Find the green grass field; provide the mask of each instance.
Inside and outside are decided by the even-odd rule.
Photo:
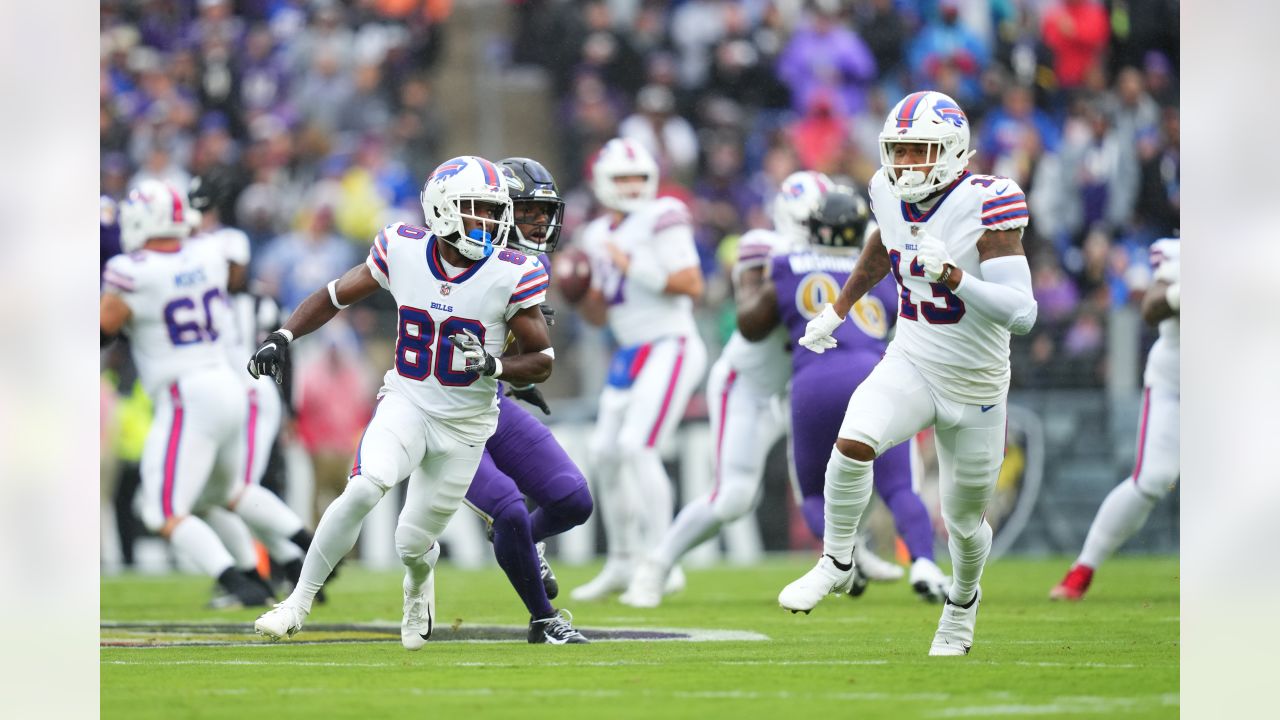
[[[211,582],[201,577],[115,577],[102,580],[101,708],[103,718],[466,718],[763,718],[1064,717],[1177,717],[1179,710],[1179,574],[1177,558],[1119,558],[1106,565],[1086,602],[1055,604],[1045,598],[1068,561],[1005,559],[988,566],[974,650],[964,658],[926,657],[941,607],[917,601],[905,583],[875,584],[859,600],[832,595],[809,616],[789,614],[776,606],[777,590],[810,567],[811,557],[778,557],[756,567],[690,571],[688,588],[655,610],[634,610],[615,601],[589,604],[569,604],[583,632],[604,628],[697,628],[754,632],[768,639],[719,641],[599,642],[584,646],[529,646],[522,638],[528,618],[498,568],[472,573],[442,565],[437,586],[441,637],[477,626],[511,626],[510,642],[432,642],[416,654],[402,650],[397,635],[345,634],[369,641],[301,644],[344,635],[306,629],[292,641],[269,645],[250,635],[186,634],[112,626],[145,622],[235,624],[249,630],[257,611],[205,611]],[[344,623],[399,624],[399,575],[347,569],[331,586],[329,604],[316,606],[307,627]],[[116,641],[155,644],[184,639],[231,641],[219,646],[115,647]],[[597,568],[556,568],[564,589],[586,581]]]

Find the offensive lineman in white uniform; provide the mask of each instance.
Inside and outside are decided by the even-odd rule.
[[[123,330],[130,335],[132,353],[143,385],[156,408],[141,462],[142,485],[136,502],[140,517],[147,529],[162,536],[245,605],[263,605],[271,597],[268,589],[236,571],[234,560],[216,533],[193,512],[205,497],[225,497],[235,476],[242,474],[245,462],[241,434],[247,416],[242,386],[226,359],[223,335],[231,325],[226,303],[227,261],[221,249],[211,244],[185,244],[189,230],[185,194],[159,181],[143,181],[120,205],[121,241],[125,254],[110,258],[104,270],[104,289],[100,305],[100,325],[104,342]],[[211,477],[216,465],[226,474]]]
[[[608,381],[600,399],[596,429],[591,442],[591,464],[608,546],[606,566],[594,580],[573,590],[570,597],[583,602],[626,590],[644,548],[655,547],[673,521],[673,490],[659,454],[659,446],[678,426],[690,397],[705,371],[706,350],[695,325],[691,307],[703,291],[703,280],[687,207],[676,198],[656,198],[660,171],[655,160],[641,145],[630,139],[612,139],[600,151],[593,165],[593,191],[609,213],[592,221],[583,231],[582,244],[592,259],[591,289],[580,307],[586,320],[598,325],[606,322],[620,348],[611,362]],[[683,573],[671,572],[670,586],[683,586]]]
[[[1159,335],[1149,352],[1144,375],[1144,402],[1139,428],[1137,456],[1133,473],[1110,492],[1100,507],[1088,533],[1080,555],[1061,583],[1052,589],[1050,599],[1081,600],[1088,589],[1097,567],[1143,526],[1155,504],[1171,490],[1179,479],[1180,333],[1180,243],[1178,239],[1161,239],[1151,245],[1150,254],[1153,270],[1153,282],[1142,300],[1141,313],[1145,322],[1158,326]]]
[[[291,596],[256,621],[255,630],[273,640],[294,635],[302,626],[316,594],[339,560],[353,548],[363,520],[388,490],[420,468],[410,481],[395,535],[397,549],[406,567],[402,643],[409,651],[422,648],[435,625],[434,566],[439,554],[437,539],[460,504],[498,420],[497,379],[520,385],[544,381],[551,374],[553,355],[540,305],[545,298],[548,274],[537,259],[504,248],[514,212],[502,174],[493,163],[480,157],[462,156],[439,165],[427,180],[420,197],[430,230],[398,222],[386,227],[376,237],[367,260],[306,298],[279,331],[271,334],[250,361],[250,374],[282,377],[281,348],[297,337],[318,329],[341,310],[383,288],[391,292],[398,306],[398,337],[394,367],[386,373],[377,408],[359,444],[351,474],[343,494],[326,509],[304,561],[301,580]],[[510,330],[518,352],[498,359]]]
[[[817,353],[834,346],[832,334],[856,301],[891,270],[901,290],[897,332],[883,359],[852,395],[826,474],[824,553],[815,568],[780,591],[779,604],[788,610],[809,612],[828,593],[847,590],[852,580],[852,545],[872,490],[872,461],[881,451],[933,425],[938,445],[942,514],[948,534],[954,576],[929,655],[964,655],[971,648],[981,594],[979,580],[991,546],[992,529],[983,516],[1001,468],[1005,435],[1010,332],[1025,334],[1033,327],[1037,308],[1020,236],[1029,219],[1024,194],[1011,179],[969,174],[969,120],[948,96],[930,91],[907,95],[888,115],[880,136],[882,167],[868,184],[879,233],[872,235],[834,306],[829,305],[809,323],[800,344]]]
[[[262,542],[273,560],[281,566],[289,582],[295,586],[300,575],[303,556],[312,538],[299,517],[278,496],[260,486],[283,419],[284,404],[280,389],[271,380],[238,373],[248,397],[248,412],[243,436],[246,458],[242,476],[235,478],[228,503],[237,516],[217,504],[199,509],[199,514],[216,531],[241,568],[250,567],[256,573],[257,556],[248,530]],[[216,169],[193,179],[188,195],[193,234],[187,243],[208,243],[220,247],[228,262],[228,285],[231,322],[225,334],[227,356],[233,368],[256,349],[261,332],[279,325],[279,308],[272,299],[247,293],[247,274],[251,251],[249,237],[240,229],[222,224],[219,209],[230,190],[226,172]]]
[[[715,484],[710,494],[687,503],[680,511],[667,532],[636,569],[628,589],[619,600],[634,607],[657,607],[669,572],[689,550],[719,532],[721,528],[750,512],[758,501],[766,453],[774,438],[764,437],[773,399],[786,391],[790,371],[785,328],[778,327],[765,339],[750,343],[736,329],[709,372],[705,393],[710,414],[714,452]],[[807,221],[834,183],[822,173],[803,171],[787,176],[773,204],[774,231],[755,229],[741,236],[732,278],[736,288],[755,283],[763,275],[771,254],[784,253],[807,241]]]

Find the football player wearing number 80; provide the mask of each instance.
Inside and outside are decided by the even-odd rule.
[[[440,554],[437,539],[460,504],[498,422],[497,380],[520,384],[543,382],[551,374],[553,354],[541,309],[548,283],[546,270],[538,260],[505,248],[512,221],[512,204],[500,169],[484,158],[463,155],[439,165],[426,180],[421,196],[427,228],[395,222],[376,235],[367,260],[304,299],[281,329],[269,336],[249,362],[250,374],[283,378],[282,347],[319,328],[344,308],[384,288],[391,292],[398,307],[398,336],[394,366],[386,373],[375,413],[362,435],[345,491],[325,510],[304,561],[300,581],[291,596],[255,621],[256,632],[276,641],[300,630],[318,590],[355,542],[363,520],[387,491],[412,474],[394,538],[405,567],[402,643],[409,650],[421,649],[435,626],[434,565]],[[499,358],[509,332],[517,352]]]
[[[495,557],[530,614],[528,642],[538,644],[581,644],[589,641],[571,625],[571,614],[554,608],[550,602],[558,593],[558,584],[544,556],[544,540],[585,522],[592,512],[593,502],[583,474],[543,423],[512,398],[522,399],[549,414],[550,410],[535,385],[514,388],[508,383],[507,393],[499,398],[500,411],[497,429],[487,443],[481,464],[466,494],[465,503],[484,518],[491,531]],[[510,243],[547,268],[546,255],[556,250],[564,205],[552,176],[542,164],[532,159],[515,157],[498,161],[514,205],[514,226]],[[526,509],[525,496],[539,505],[532,514]]]
[[[826,470],[824,552],[815,568],[780,591],[779,604],[793,611],[810,611],[826,594],[847,589],[854,578],[851,565],[854,538],[871,494],[873,462],[881,453],[927,427],[934,427],[939,457],[941,509],[949,539],[953,578],[929,655],[965,655],[972,646],[980,597],[979,580],[991,546],[992,530],[983,516],[1001,468],[1005,436],[1010,333],[1027,334],[1035,322],[1037,308],[1020,236],[1029,219],[1025,195],[1013,180],[968,173],[970,126],[961,108],[944,93],[916,92],[899,101],[887,117],[880,136],[882,168],[869,181],[871,204],[880,233],[871,237],[837,299],[809,322],[800,343],[806,350],[820,353],[837,345],[834,334],[860,299],[891,271],[899,288],[897,331],[883,358],[851,397]]]
[[[121,331],[130,335],[130,347],[142,384],[156,408],[140,462],[142,481],[135,505],[146,528],[162,536],[245,605],[263,605],[271,598],[268,588],[235,570],[234,559],[212,528],[194,513],[216,464],[230,475],[216,480],[228,487],[245,472],[242,436],[248,408],[242,386],[224,352],[224,334],[231,327],[226,298],[228,266],[224,252],[209,243],[185,243],[189,231],[185,193],[154,179],[140,183],[120,205],[121,245],[126,254],[114,256],[106,263],[100,307],[100,328],[104,344]]]

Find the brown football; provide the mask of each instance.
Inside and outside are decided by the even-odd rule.
[[[591,277],[591,265],[587,254],[579,248],[571,247],[560,250],[555,254],[552,264],[552,285],[569,303],[576,303],[582,300],[590,287]]]

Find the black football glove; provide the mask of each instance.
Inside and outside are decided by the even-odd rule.
[[[551,414],[549,406],[537,386],[533,384],[522,387],[517,387],[508,385],[505,395],[528,403],[540,409],[546,416]]]
[[[288,367],[289,352],[287,348],[289,341],[284,335],[278,332],[271,332],[251,358],[247,367],[249,373],[253,378],[257,379],[264,375],[272,376],[278,384],[283,384]]]
[[[545,303],[541,304],[541,312],[545,319],[548,326],[554,326],[555,322],[555,309],[549,305]]]
[[[497,364],[494,357],[487,353],[478,337],[468,329],[461,332],[452,334],[449,338],[453,345],[461,351],[464,358],[464,370],[468,372],[474,372],[484,376],[493,376],[497,370]]]

